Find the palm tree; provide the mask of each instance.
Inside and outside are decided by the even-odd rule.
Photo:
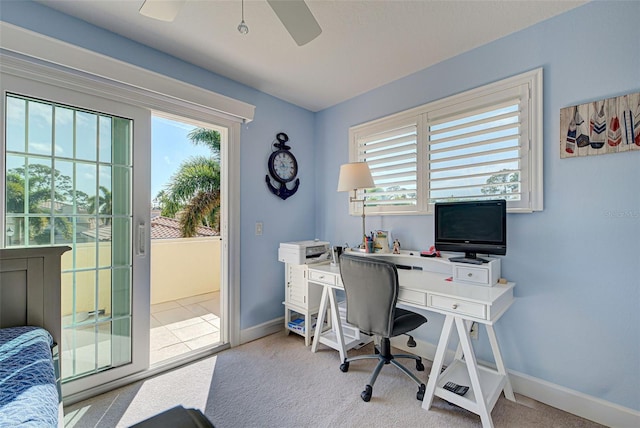
[[[212,156],[216,161],[220,162],[220,133],[217,131],[204,128],[196,128],[190,132],[187,136],[195,145],[203,145],[210,148],[212,152]]]
[[[188,134],[188,138],[196,145],[204,145],[210,148],[212,153],[212,157],[200,156],[191,158],[183,163],[178,170],[172,177],[170,182],[163,191],[159,192],[156,197],[162,216],[174,217],[177,213],[181,212],[180,223],[183,237],[193,237],[196,233],[196,228],[201,225],[207,225],[219,231],[220,186],[220,167],[219,163],[220,149],[220,135],[217,131],[201,128],[196,128]]]
[[[91,214],[95,214],[97,210],[98,214],[109,215],[112,213],[112,197],[111,193],[107,188],[103,186],[99,186],[100,191],[103,195],[92,196],[88,198],[88,206],[87,211]],[[105,221],[105,224],[110,224],[111,220],[108,217]]]
[[[59,216],[53,217],[56,203],[63,203],[71,201],[71,178],[62,174],[58,170],[42,164],[30,164],[27,168],[21,167],[8,170],[6,178],[6,208],[8,213],[24,214],[28,213],[41,215],[29,217],[29,240],[39,245],[52,243],[51,237],[52,219],[56,234],[67,239],[71,238],[72,228],[68,218]],[[26,195],[28,195],[28,206],[25,206]],[[22,223],[25,221],[18,218],[17,223]],[[51,189],[54,182],[55,184],[53,195]]]

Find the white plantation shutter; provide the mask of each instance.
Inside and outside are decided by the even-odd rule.
[[[521,183],[523,176],[521,155],[523,146],[528,146],[528,134],[525,119],[528,109],[528,86],[522,85],[428,113],[425,128],[428,146],[426,156],[429,189],[428,194],[429,203],[456,200],[505,199],[510,202],[521,201],[526,190]]]
[[[417,123],[409,123],[382,132],[359,136],[357,143],[358,161],[367,161],[376,187],[365,191],[365,205],[374,209],[378,212],[404,211],[408,210],[415,211],[418,198],[417,175],[418,156],[417,151]]]
[[[506,199],[509,212],[527,212],[543,210],[542,155],[542,68],[367,123],[349,128],[350,161],[365,161],[369,164],[376,187],[358,195],[360,199],[364,195],[367,214],[409,214],[432,213],[434,203],[445,201],[495,199]],[[351,205],[351,215],[361,215],[362,206]]]

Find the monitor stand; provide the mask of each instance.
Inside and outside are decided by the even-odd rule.
[[[465,256],[461,257],[457,257],[449,258],[449,262],[464,263],[480,265],[484,263],[488,263],[490,261],[479,257],[477,257],[476,253],[465,253]]]

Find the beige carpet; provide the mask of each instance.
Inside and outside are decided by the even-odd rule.
[[[435,397],[431,411],[425,411],[415,397],[417,389],[414,383],[394,367],[385,365],[375,385],[371,402],[361,401],[360,394],[375,364],[374,360],[353,362],[348,373],[340,372],[338,352],[324,348],[313,355],[300,336],[279,333],[238,347],[159,376],[127,386],[65,408],[65,426],[70,427],[125,427],[177,405],[201,409],[218,428],[257,427],[481,427],[480,417]],[[517,395],[519,402],[515,403],[500,397],[492,413],[495,427],[596,427],[600,425]],[[426,370],[417,375],[426,382],[431,362],[425,361]],[[369,345],[349,354],[373,352]],[[414,365],[409,362],[407,366],[414,370]]]

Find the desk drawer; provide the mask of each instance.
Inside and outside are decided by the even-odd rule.
[[[447,297],[437,295],[429,294],[427,306],[453,313],[466,315],[482,319],[487,319],[487,312],[486,305],[479,303],[470,302],[463,300]]]
[[[408,303],[415,304],[423,306],[426,306],[427,302],[427,295],[424,291],[405,288],[400,288],[398,295],[398,301]]]
[[[337,276],[333,274],[329,273],[318,272],[313,270],[309,270],[309,280],[314,282],[331,285],[336,285],[337,281]]]
[[[489,280],[489,269],[482,267],[470,267],[454,266],[454,281],[468,282],[483,285],[492,285]]]

